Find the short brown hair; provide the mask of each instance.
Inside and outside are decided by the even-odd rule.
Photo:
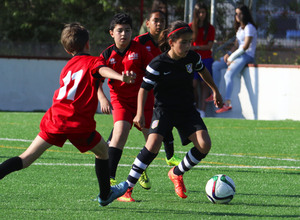
[[[75,54],[83,51],[85,46],[89,39],[89,34],[87,30],[79,23],[75,22],[76,23],[65,24],[61,34],[61,42],[64,48],[69,52],[73,54]]]

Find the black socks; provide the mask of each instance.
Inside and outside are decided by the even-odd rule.
[[[23,163],[21,158],[19,157],[14,157],[5,161],[1,164],[0,165],[0,180],[10,173],[16,171],[21,170],[23,167]]]

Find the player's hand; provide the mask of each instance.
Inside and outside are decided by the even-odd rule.
[[[142,116],[136,115],[133,120],[133,122],[138,128],[143,129],[145,125],[145,120],[144,116]]]
[[[214,93],[213,97],[214,95],[214,105],[218,108],[222,108],[223,106],[223,102],[222,97],[219,92],[215,93]]]
[[[111,113],[113,109],[112,105],[111,104],[107,99],[104,99],[100,101],[101,111],[103,114],[111,114]]]
[[[136,74],[132,71],[126,71],[125,74],[123,70],[122,75],[122,81],[126,83],[129,83],[130,84],[135,82]]]

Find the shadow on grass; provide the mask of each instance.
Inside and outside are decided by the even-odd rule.
[[[165,209],[151,209],[151,211],[145,207],[146,208],[141,208],[131,207],[129,212],[144,214],[149,214],[149,210],[152,214],[169,214],[174,216],[175,215],[200,216],[205,216],[203,215],[212,216],[221,216],[242,217],[249,217],[270,218],[299,218],[300,216],[300,215],[282,215],[274,214],[276,215],[260,214],[254,214],[240,213],[220,212],[213,212],[197,211],[185,210]],[[113,207],[114,210],[118,209],[121,210],[119,211],[124,210],[121,212],[128,211],[128,208]]]

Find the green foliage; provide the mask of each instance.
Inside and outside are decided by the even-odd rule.
[[[0,18],[1,16],[0,29],[1,33],[0,40],[6,40],[24,42],[32,41],[47,42],[58,42],[63,24],[76,21],[81,23],[89,29],[91,33],[91,40],[96,43],[103,43],[107,37],[107,32],[110,19],[116,12],[125,11],[132,16],[135,24],[139,15],[136,12],[139,6],[132,0],[125,3],[122,1],[116,5],[116,1],[96,0],[87,0],[83,1],[79,0],[64,0],[60,1],[56,0],[33,0],[29,1],[19,0],[15,0],[9,1],[7,0],[0,3]]]

